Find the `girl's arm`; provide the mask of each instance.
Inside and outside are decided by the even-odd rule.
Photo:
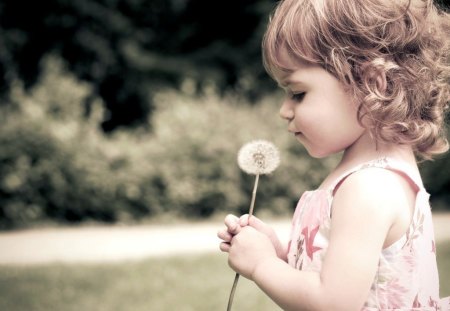
[[[366,300],[377,270],[380,253],[391,230],[405,214],[398,211],[410,210],[410,202],[404,195],[404,181],[396,174],[389,171],[374,168],[362,170],[349,176],[340,187],[333,200],[331,229],[329,247],[320,272],[308,272],[296,270],[277,257],[274,249],[268,238],[250,226],[244,227],[231,241],[229,252],[229,262],[231,267],[244,276],[254,281],[273,300],[285,310],[360,310]]]

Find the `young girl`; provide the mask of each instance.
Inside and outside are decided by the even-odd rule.
[[[449,46],[449,15],[441,11],[429,0],[285,0],[280,2],[271,19],[263,43],[264,65],[271,75],[288,93],[280,108],[280,116],[287,121],[287,129],[306,149],[311,156],[321,158],[343,151],[341,161],[317,189],[303,194],[294,213],[290,241],[285,247],[271,228],[256,217],[244,215],[240,218],[230,215],[225,218],[226,229],[219,231],[220,249],[228,254],[229,264],[236,272],[253,281],[276,303],[285,310],[450,310],[449,298],[439,299],[439,282],[432,219],[427,193],[422,183],[416,160],[426,160],[448,149],[444,121],[449,92],[449,67],[447,61]]]

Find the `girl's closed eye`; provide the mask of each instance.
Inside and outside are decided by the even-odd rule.
[[[299,92],[297,93],[292,93],[290,97],[291,97],[291,99],[298,102],[302,101],[306,94],[306,92]]]

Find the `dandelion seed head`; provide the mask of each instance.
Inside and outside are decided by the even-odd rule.
[[[275,170],[278,166],[280,162],[279,152],[275,145],[269,141],[263,140],[255,140],[250,142],[243,145],[239,150],[237,159],[239,167],[246,173],[255,175],[260,174],[269,174]]]

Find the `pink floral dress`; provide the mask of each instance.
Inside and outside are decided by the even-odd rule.
[[[331,205],[335,188],[341,182],[349,175],[359,170],[371,167],[383,168],[397,172],[406,178],[417,191],[416,203],[412,222],[408,230],[400,239],[390,246],[382,250],[380,254],[377,274],[374,279],[367,299],[362,310],[367,311],[381,310],[385,311],[402,310],[416,310],[424,311],[433,310],[450,311],[450,297],[439,299],[439,281],[436,260],[436,252],[431,211],[429,203],[429,195],[424,188],[420,176],[407,165],[388,158],[381,158],[358,166],[347,172],[335,181],[332,187],[326,190],[320,189],[313,191],[306,191],[302,196],[299,201],[294,214],[288,253],[288,263],[299,270],[312,271],[320,271],[329,243],[331,220]]]

